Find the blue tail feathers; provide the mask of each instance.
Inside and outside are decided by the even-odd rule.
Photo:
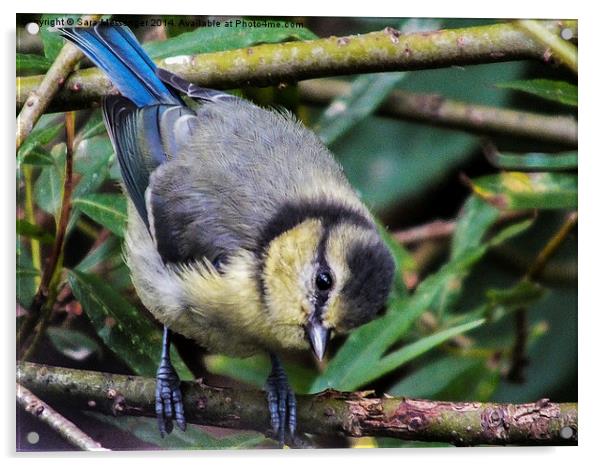
[[[100,68],[106,73],[122,95],[126,97],[139,107],[158,104],[184,105],[179,96],[159,79],[156,74],[156,66],[147,54],[142,48],[133,34],[127,26],[119,26],[99,24],[91,28],[60,28],[61,35],[74,43]]]

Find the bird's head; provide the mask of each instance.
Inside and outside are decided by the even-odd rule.
[[[319,218],[310,218],[294,226],[272,239],[266,249],[262,266],[261,278],[265,303],[271,322],[284,347],[311,348],[318,359],[322,359],[329,341],[333,333],[342,334],[373,319],[383,309],[390,290],[394,272],[394,262],[390,252],[371,223],[365,222],[339,221],[332,224]]]

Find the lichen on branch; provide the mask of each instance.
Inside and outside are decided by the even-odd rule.
[[[513,22],[492,25],[403,34],[392,28],[365,34],[274,44],[264,44],[248,48],[183,57],[179,60],[169,59],[159,60],[157,64],[196,84],[211,88],[228,89],[246,86],[265,86],[321,77],[376,72],[426,69],[527,59],[548,60],[544,47]],[[115,91],[107,77],[96,69],[87,69],[73,73],[51,105],[52,110],[85,108],[99,103],[101,97]],[[17,77],[17,108],[21,108],[27,95],[38,87],[43,76]],[[577,38],[577,21],[542,21],[541,26],[557,36],[564,29],[570,30],[572,39]]]
[[[390,437],[408,440],[444,442],[461,446],[488,444],[504,445],[508,444],[547,445],[576,444],[578,427],[576,403],[554,403],[544,399],[534,403],[518,404],[434,401],[405,398],[377,397],[371,392],[344,393],[330,390],[317,394],[298,397],[298,426],[300,431],[319,435],[360,437],[365,436]],[[17,381],[42,398],[64,400],[68,396],[70,406],[84,410],[92,410],[113,415],[154,416],[155,379],[60,368],[22,362],[17,367]],[[269,428],[269,416],[264,392],[212,387],[196,382],[183,382],[182,387],[187,418],[191,423],[266,432]]]

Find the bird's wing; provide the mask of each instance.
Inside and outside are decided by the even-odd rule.
[[[105,123],[117,155],[122,175],[127,191],[142,219],[149,227],[148,214],[145,201],[145,193],[149,183],[150,174],[164,162],[176,156],[181,146],[187,143],[198,124],[196,114],[186,107],[161,104],[139,108],[127,98],[119,96],[109,96],[103,102],[103,112]]]
[[[161,68],[157,68],[155,72],[157,77],[164,83],[170,87],[179,91],[185,94],[192,99],[203,102],[212,102],[225,101],[237,99],[237,97],[224,92],[198,86],[184,79],[179,76]]]
[[[227,196],[220,197],[220,193],[196,176],[197,167],[181,165],[178,160],[164,164],[154,171],[151,177],[146,199],[149,215],[150,229],[161,257],[168,263],[185,263],[205,258],[210,261],[219,269],[220,262],[225,261],[229,254],[241,246],[241,236],[223,220],[230,215],[231,207],[224,204]]]

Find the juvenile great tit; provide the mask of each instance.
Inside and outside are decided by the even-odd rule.
[[[283,445],[287,431],[294,438],[296,423],[296,402],[278,355],[285,351],[310,349],[322,360],[332,334],[342,334],[373,319],[384,306],[394,275],[394,261],[378,232],[371,214],[358,198],[339,165],[321,141],[287,112],[265,109],[226,93],[197,86],[155,65],[126,26],[100,25],[90,28],[63,28],[60,33],[79,47],[108,76],[121,94],[105,97],[102,106],[105,124],[117,156],[128,201],[128,224],[125,253],[135,290],[143,303],[164,326],[163,350],[157,374],[156,411],[161,434],[170,433],[174,422],[184,431],[186,425],[179,379],[169,357],[171,330],[185,336],[213,352],[244,357],[263,350],[271,355],[272,371],[267,380],[266,391],[273,432]],[[181,93],[197,103],[193,109],[182,100]]]

